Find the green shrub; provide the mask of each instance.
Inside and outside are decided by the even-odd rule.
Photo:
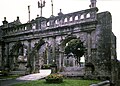
[[[51,74],[46,77],[46,82],[49,83],[62,83],[63,81],[63,75],[59,74]]]
[[[5,76],[6,76],[10,73],[8,71],[2,70],[1,72],[0,70],[0,74],[4,75]]]
[[[43,64],[41,68],[42,69],[50,69],[51,67],[51,65],[49,64]]]

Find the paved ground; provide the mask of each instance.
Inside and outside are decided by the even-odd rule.
[[[50,69],[46,70],[48,69],[44,70],[40,70],[40,73],[32,74],[24,76],[17,78],[17,80],[37,80],[43,78],[47,76],[51,73],[51,70]]]
[[[1,80],[0,82],[0,86],[9,86],[17,83],[26,82],[34,80],[38,80],[43,78],[47,76],[51,73],[51,70],[40,70],[40,73],[32,74],[20,77],[16,79],[5,80]]]

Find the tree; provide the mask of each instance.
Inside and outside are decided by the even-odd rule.
[[[66,44],[65,49],[65,54],[68,55],[71,53],[73,53],[75,57],[76,59],[77,57],[77,61],[80,65],[80,57],[82,57],[83,56],[85,51],[85,47],[83,46],[83,42],[80,41],[82,40],[77,39],[73,39],[71,40]]]

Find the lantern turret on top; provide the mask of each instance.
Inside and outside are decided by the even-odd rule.
[[[91,4],[90,3],[90,8],[92,8],[96,7],[96,4],[97,0],[90,0]]]

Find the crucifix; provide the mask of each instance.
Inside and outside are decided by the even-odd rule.
[[[30,22],[30,5],[28,5],[28,22]]]
[[[50,16],[53,16],[53,0],[51,0],[51,4],[52,10],[52,15]]]
[[[45,7],[45,2],[46,4],[45,0],[44,1],[40,0],[40,3],[38,0],[38,8],[40,8],[40,14],[42,18],[42,8]]]

